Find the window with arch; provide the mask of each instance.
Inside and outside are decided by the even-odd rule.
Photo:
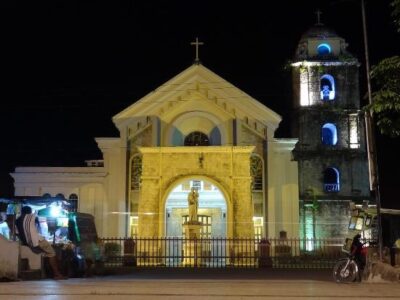
[[[340,190],[340,175],[338,169],[333,167],[329,167],[324,170],[324,190],[327,192],[339,192]]]
[[[45,198],[51,198],[51,194],[47,193],[45,193],[45,195],[44,193],[42,197]]]
[[[337,143],[337,130],[336,126],[332,123],[327,123],[322,126],[322,144],[327,145],[336,145]]]
[[[131,189],[134,190],[140,190],[140,180],[142,172],[142,159],[140,155],[135,155],[132,160],[131,165]]]
[[[56,198],[65,199],[64,195],[61,193],[57,193],[59,194],[56,194],[55,198],[56,196]]]
[[[262,191],[263,185],[263,165],[262,161],[260,157],[256,155],[252,155],[250,159],[251,159],[251,170],[250,168],[252,179],[252,190],[261,191]]]
[[[186,136],[184,142],[184,146],[209,146],[210,142],[209,141],[209,137],[205,134],[201,132],[197,131],[193,132],[192,132]]]
[[[78,197],[77,195],[73,193],[74,194],[72,194],[68,197],[69,209],[70,212],[77,212],[78,208]]]
[[[328,74],[326,74],[322,76],[320,80],[320,96],[321,100],[325,101],[334,100],[335,98],[335,82],[334,77]]]
[[[331,54],[331,46],[329,44],[325,43],[322,43],[317,46],[317,51],[318,55],[322,56]]]

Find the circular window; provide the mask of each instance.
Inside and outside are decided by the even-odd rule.
[[[319,45],[318,45],[317,49],[318,53],[318,55],[327,55],[331,53],[331,48],[329,44],[324,43]]]
[[[193,132],[186,136],[184,143],[185,146],[209,146],[209,139],[207,135],[201,132],[195,131],[197,132]]]

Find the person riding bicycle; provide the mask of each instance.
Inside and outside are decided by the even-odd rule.
[[[356,234],[353,239],[351,247],[351,254],[354,258],[359,268],[359,274],[363,274],[363,271],[366,264],[366,257],[365,253],[363,249],[364,244],[360,241],[361,237],[361,234]]]

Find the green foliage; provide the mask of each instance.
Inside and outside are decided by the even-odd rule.
[[[394,8],[393,9],[392,15],[394,19],[394,23],[396,24],[397,28],[397,29],[400,33],[400,0],[393,0],[390,5]]]
[[[340,61],[345,62],[355,62],[356,60],[351,54],[347,53],[342,53],[344,54],[340,54],[338,58],[339,58]]]
[[[377,121],[377,125],[381,133],[392,137],[396,137],[400,136],[400,56],[394,56],[383,60],[377,65],[372,68],[371,74],[371,78],[378,89],[372,94],[373,103],[365,108],[372,111],[375,115]]]
[[[371,75],[371,79],[374,85],[374,92],[372,94],[372,104],[365,107],[365,110],[369,110],[375,115],[378,128],[382,134],[392,137],[400,137],[400,56],[394,56],[392,57],[383,59],[378,65],[372,67]],[[400,0],[394,0],[389,4],[393,9],[392,16],[399,32],[400,32]]]
[[[283,70],[284,72],[288,72],[288,73],[292,71],[292,65],[293,61],[289,59],[290,60],[286,60],[283,66]]]

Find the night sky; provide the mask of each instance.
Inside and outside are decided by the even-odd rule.
[[[293,55],[301,34],[316,22],[316,9],[322,10],[321,21],[347,40],[349,51],[359,58],[361,65],[360,69],[361,95],[366,92],[365,66],[360,0],[312,1],[279,1],[272,6],[269,1],[172,1],[72,1],[54,0],[23,4],[11,1],[2,4],[3,17],[2,56],[3,89],[0,116],[1,143],[0,150],[0,198],[13,196],[12,179],[8,174],[17,166],[83,166],[84,160],[102,158],[93,137],[113,137],[119,135],[111,120],[113,116],[191,65],[196,51],[190,44],[197,36],[205,45],[200,48],[200,60],[205,66],[281,115],[284,119],[277,133],[277,137],[291,137],[288,129],[291,106],[291,75],[285,67]],[[400,33],[397,33],[391,15],[390,0],[367,1],[367,14],[370,61],[372,66],[382,58],[400,54]],[[383,207],[400,208],[400,185],[397,181],[399,140],[386,138],[377,134],[380,178]]]

